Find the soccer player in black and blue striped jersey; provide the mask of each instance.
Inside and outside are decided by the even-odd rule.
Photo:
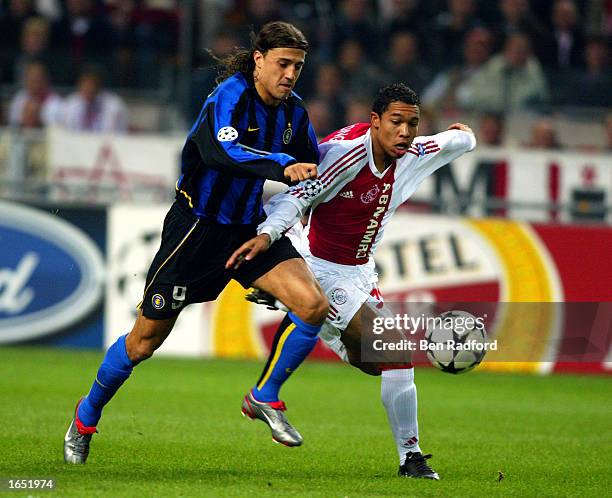
[[[268,179],[292,183],[316,178],[319,157],[316,137],[301,99],[292,91],[305,61],[308,44],[303,34],[290,23],[273,22],[265,25],[253,39],[252,49],[239,51],[222,61],[226,68],[225,78],[207,99],[188,137],[182,153],[182,171],[176,186],[176,199],[164,222],[161,246],[150,267],[138,317],[130,333],[119,338],[108,350],[88,395],[79,401],[64,441],[64,459],[70,463],[85,463],[89,452],[90,441],[105,406],[138,364],[153,355],[170,333],[181,310],[189,304],[214,300],[233,277],[246,288],[253,286],[268,292],[291,309],[292,330],[277,350],[276,362],[263,388],[255,387],[244,397],[250,408],[248,415],[263,420],[270,426],[274,440],[289,446],[299,446],[302,441],[300,434],[291,426],[284,415],[285,405],[278,397],[279,388],[313,348],[328,309],[327,299],[303,260],[287,239],[278,241],[258,261],[245,261],[237,268],[226,268],[225,264],[231,254],[246,241],[255,236],[257,226],[265,217],[261,201],[264,181]]]

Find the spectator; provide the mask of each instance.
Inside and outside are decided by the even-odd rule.
[[[280,19],[283,17],[277,0],[248,0],[245,11],[247,23],[254,26],[255,31],[259,30],[266,23]]]
[[[612,36],[612,3],[608,0],[590,0],[587,13],[588,24],[587,32],[597,33],[601,33],[607,36]]]
[[[405,31],[398,31],[391,37],[389,59],[385,67],[383,84],[391,84],[397,82],[403,82],[407,84],[419,94],[431,80],[433,75],[430,68],[422,64],[420,60],[419,51],[418,40],[412,33]]]
[[[330,110],[333,128],[336,129],[342,128],[346,124],[345,117],[345,96],[343,80],[339,68],[334,64],[327,63],[319,65],[315,79],[315,96],[311,99],[318,99],[324,101]]]
[[[49,51],[50,37],[50,26],[46,19],[39,17],[31,17],[25,22],[21,36],[20,53],[16,58],[13,73],[13,81],[23,81],[25,69],[28,63],[36,61],[44,63],[46,67],[53,71],[53,66],[55,62]],[[53,74],[53,80],[56,81],[55,74]]]
[[[600,37],[593,37],[587,42],[584,53],[584,59],[585,65],[584,69],[576,69],[564,77],[558,79],[558,86],[565,92],[558,103],[569,105],[612,107],[612,70],[609,62],[609,46],[605,39]],[[576,92],[576,88],[581,90]]]
[[[571,68],[577,68],[581,66],[582,62],[582,52],[584,48],[584,39],[583,32],[579,24],[579,15],[577,7],[573,0],[556,0],[552,13],[552,31],[546,44],[540,54],[545,65],[552,71],[565,70]]]
[[[154,1],[148,0],[135,1],[131,0],[107,0],[107,8],[110,12],[108,18],[113,29],[113,33],[119,66],[119,70],[113,67],[118,83],[125,85],[134,85],[141,88],[158,86],[162,71],[169,66],[173,65],[177,54],[179,37],[177,0]]]
[[[383,26],[386,33],[392,34],[398,31],[407,31],[418,32],[422,27],[425,13],[423,3],[419,0],[378,0],[380,15]]]
[[[9,124],[14,127],[33,128],[40,128],[58,122],[62,108],[62,100],[51,88],[46,68],[41,62],[31,62],[26,65],[24,72],[24,86],[12,99],[9,109]]]
[[[213,91],[216,86],[216,80],[218,76],[217,67],[217,59],[222,59],[230,55],[236,47],[240,46],[240,41],[236,35],[230,31],[221,31],[214,36],[209,51],[205,51],[200,54],[197,66],[192,75],[188,107],[186,113],[190,123],[195,122],[204,102],[209,94]]]
[[[547,31],[544,25],[542,25],[532,12],[530,8],[528,0],[501,0],[499,3],[499,9],[502,15],[501,21],[495,25],[494,30],[495,37],[500,44],[495,48],[498,49],[502,47],[507,37],[515,33],[526,33],[537,48],[541,45]]]
[[[362,42],[354,39],[347,39],[340,46],[338,57],[338,63],[340,68],[347,92],[353,97],[359,96],[370,99],[381,85],[380,71],[368,62]]]
[[[502,114],[492,113],[485,113],[480,118],[478,134],[478,141],[480,145],[497,147],[502,145],[504,140],[504,122]]]
[[[76,92],[67,97],[63,111],[62,122],[67,129],[92,132],[110,132],[121,133],[127,131],[127,113],[125,104],[119,96],[102,88],[102,79],[100,73],[93,69],[86,69],[79,78]]]
[[[504,112],[520,110],[532,106],[542,106],[547,102],[549,93],[542,69],[539,63],[532,54],[529,39],[523,34],[516,33],[510,36],[506,42],[502,53],[494,57],[470,78],[457,94],[458,100],[461,106],[467,109],[489,112]]]
[[[462,43],[467,33],[474,28],[482,24],[477,15],[477,5],[475,0],[447,0],[447,10],[439,14],[435,19],[431,30],[428,37],[433,49],[433,56],[438,65],[445,67],[451,65],[453,61],[460,60]]]
[[[337,129],[334,124],[334,120],[327,102],[320,99],[316,99],[307,102],[306,107],[308,110],[309,118],[319,141],[326,137],[331,133]]]
[[[14,74],[13,68],[16,49],[19,45],[24,25],[30,19],[38,15],[34,5],[33,0],[8,0],[6,12],[3,16],[0,8],[0,41],[0,68],[5,67],[0,76],[2,78],[1,82],[10,84],[16,82],[13,78]]]
[[[466,35],[463,46],[463,63],[453,67],[438,74],[435,78],[424,90],[422,100],[424,105],[433,110],[454,110],[458,107],[456,94],[459,90],[489,59],[492,49],[492,35],[486,28],[475,28]]]
[[[376,41],[380,37],[375,25],[372,21],[373,17],[370,8],[370,4],[368,0],[342,0],[340,4],[340,11],[337,17],[334,31],[333,48],[336,54],[342,42],[346,39],[368,40],[370,42],[367,47],[369,56],[374,56],[378,48]]]
[[[35,7],[33,0],[9,0],[6,14],[1,18],[0,27],[2,35],[0,38],[0,45],[3,51],[13,49],[18,46],[23,28],[28,19],[39,15]]]
[[[531,140],[527,146],[531,148],[554,150],[561,148],[557,135],[553,120],[546,118],[537,120],[532,128],[531,136]]]
[[[66,65],[71,64],[70,77],[72,81],[84,64],[95,64],[104,66],[108,73],[112,74],[114,67],[114,51],[116,47],[116,34],[107,16],[102,12],[96,12],[94,0],[66,0],[66,11],[62,18],[53,24],[52,34],[52,44],[58,58]]]
[[[346,122],[349,123],[369,122],[372,109],[371,100],[373,99],[367,100],[357,98],[359,99],[351,99],[347,106],[346,113]]]

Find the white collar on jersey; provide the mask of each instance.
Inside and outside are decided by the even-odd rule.
[[[365,137],[364,144],[366,147],[368,155],[368,165],[371,171],[374,176],[380,179],[386,174],[389,169],[393,164],[393,162],[386,168],[381,172],[377,169],[375,164],[372,147],[371,132],[371,128],[367,130]]]

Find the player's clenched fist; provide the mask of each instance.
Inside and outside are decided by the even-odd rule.
[[[228,269],[235,269],[239,268],[243,261],[252,259],[260,253],[268,250],[271,244],[271,240],[269,234],[261,234],[246,242],[232,254],[226,263],[225,268]]]
[[[297,163],[292,165],[288,166],[284,169],[284,175],[291,183],[295,183],[306,180],[311,179],[317,178],[317,165],[313,163]]]

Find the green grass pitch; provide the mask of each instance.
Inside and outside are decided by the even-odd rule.
[[[612,384],[610,378],[567,376],[544,377],[476,372],[454,377],[431,369],[416,369],[422,449],[435,455],[430,464],[442,475],[439,482],[397,478],[397,456],[379,397],[380,381],[341,364],[306,363],[287,385],[282,395],[289,407],[288,416],[306,439],[302,448],[287,448],[272,443],[267,426],[241,417],[239,409],[242,395],[259,374],[262,362],[154,358],[139,366],[105,411],[86,466],[68,466],[63,463],[62,442],[76,398],[86,392],[102,357],[101,353],[29,348],[0,348],[0,478],[53,477],[57,483],[56,491],[15,492],[11,495],[91,497],[246,496],[390,497],[395,496],[606,496],[612,486]],[[498,470],[506,476],[498,483]]]

